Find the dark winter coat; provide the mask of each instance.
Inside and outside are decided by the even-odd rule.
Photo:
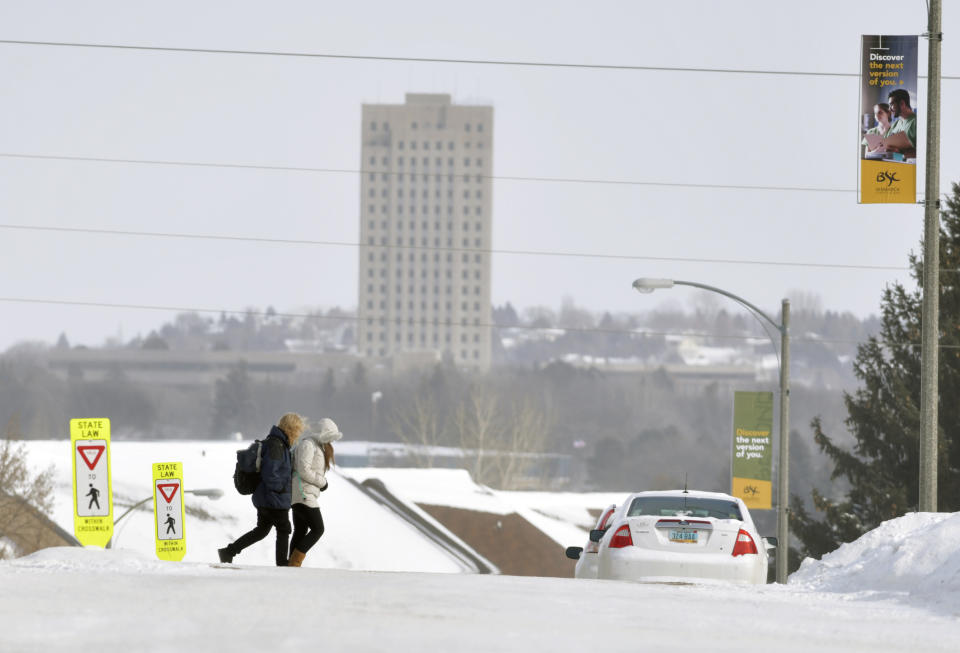
[[[292,461],[289,440],[285,433],[274,425],[263,444],[260,474],[261,478],[260,482],[252,496],[253,505],[258,508],[289,509],[291,504]]]

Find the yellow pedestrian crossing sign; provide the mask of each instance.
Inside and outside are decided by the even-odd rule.
[[[74,534],[83,545],[94,545],[104,547],[110,541],[113,531],[113,512],[110,470],[110,420],[105,418],[70,419],[71,448],[72,447]]]
[[[182,463],[153,463],[154,506],[156,553],[158,558],[162,560],[181,561],[186,551],[185,541]]]

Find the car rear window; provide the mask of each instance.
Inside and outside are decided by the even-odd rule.
[[[710,517],[718,519],[743,519],[737,503],[726,500],[706,498],[675,496],[648,496],[635,498],[632,502],[627,513],[628,517],[645,515],[674,517],[678,516],[701,517]]]

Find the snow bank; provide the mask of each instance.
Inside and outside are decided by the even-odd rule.
[[[927,604],[936,604],[955,612],[960,604],[960,513],[912,513],[902,517],[887,521],[853,542],[845,544],[819,561],[808,558],[788,580],[791,585],[816,591],[869,594]]]

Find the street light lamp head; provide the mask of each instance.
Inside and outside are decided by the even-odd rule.
[[[223,490],[218,488],[211,488],[207,489],[200,489],[186,490],[186,492],[194,495],[207,497],[211,499],[216,500],[220,499],[223,495]]]
[[[637,291],[643,293],[651,293],[655,290],[660,289],[671,289],[674,285],[674,281],[670,279],[650,278],[637,278],[632,285]]]

